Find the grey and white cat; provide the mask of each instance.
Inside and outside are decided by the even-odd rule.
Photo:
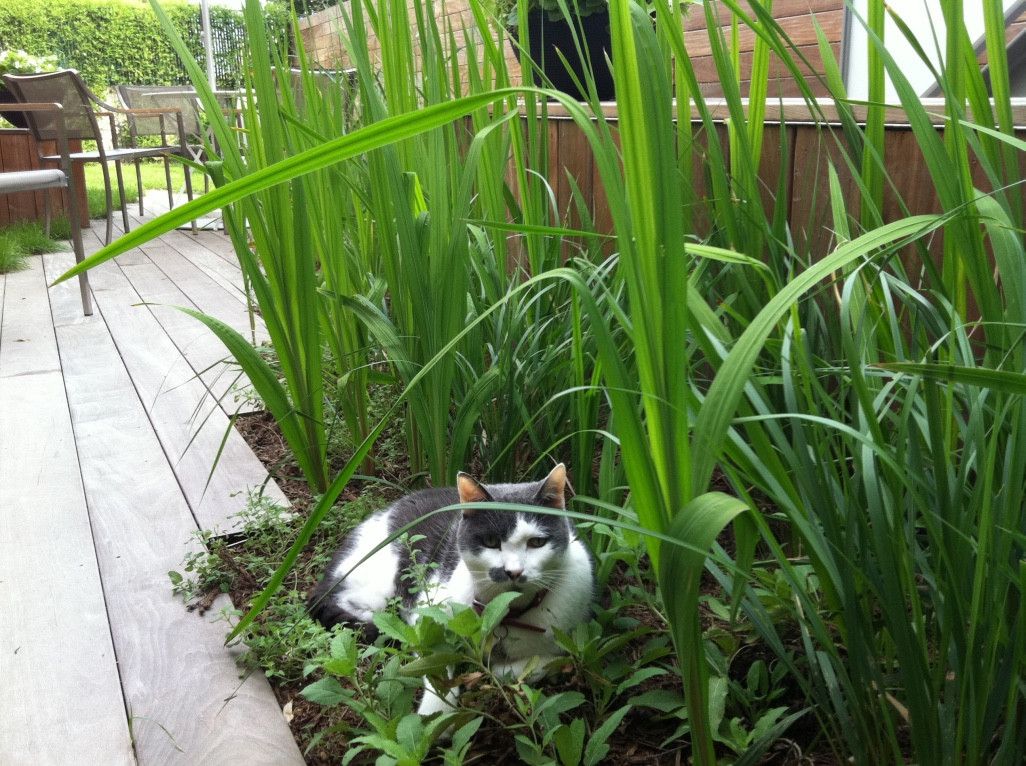
[[[424,604],[461,604],[480,609],[500,593],[516,591],[523,595],[513,602],[505,622],[496,630],[491,669],[499,674],[519,677],[533,658],[538,657],[541,666],[560,653],[552,628],[568,632],[589,619],[594,593],[594,578],[591,557],[569,519],[551,514],[471,508],[431,516],[414,527],[409,537],[424,536],[412,545],[417,571],[427,574],[427,582],[417,583],[411,575],[411,547],[397,540],[356,566],[371,550],[396,531],[432,511],[453,504],[501,502],[564,509],[566,468],[560,463],[540,482],[485,485],[461,472],[456,487],[429,489],[410,494],[368,518],[353,530],[334,557],[323,578],[310,595],[311,614],[327,627],[344,622],[372,637],[376,633],[371,622],[374,613],[386,609],[391,600],[399,597],[404,618],[411,623],[417,618],[415,607]],[[428,686],[418,712],[425,715],[447,709],[455,700],[455,690],[443,701]]]

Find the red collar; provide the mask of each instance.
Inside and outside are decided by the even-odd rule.
[[[541,589],[535,596],[528,605],[522,608],[516,609],[511,608],[499,625],[510,627],[514,627],[540,633],[546,633],[545,629],[540,627],[522,622],[518,619],[529,611],[539,606],[549,593],[548,589]],[[486,605],[478,599],[476,597],[473,602],[473,608],[478,615],[482,615]]]

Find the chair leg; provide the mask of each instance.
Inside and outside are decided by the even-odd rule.
[[[70,226],[71,239],[76,263],[80,263],[85,260],[84,245],[81,230],[81,224],[77,202],[75,198],[76,192],[73,185],[67,189],[68,197],[68,206],[67,210]],[[80,292],[84,315],[89,316],[93,314],[92,296],[89,283],[88,272],[83,272],[78,277]]]
[[[80,294],[83,307],[83,312],[85,316],[91,316],[93,313],[92,297],[88,277],[88,273],[84,272],[78,276],[80,290]]]
[[[185,174],[184,174],[187,199],[190,203],[193,200],[192,169],[189,165],[185,165]],[[191,223],[191,230],[194,235],[198,235],[198,229],[196,219],[194,218]]]
[[[136,174],[138,198],[139,213],[141,217],[145,214],[144,207],[144,201],[143,186],[141,174],[141,161],[135,158],[134,162]]]
[[[122,163],[119,161],[115,161],[115,173],[117,178],[121,204],[121,209],[125,234],[130,231],[130,227],[127,209],[127,204],[123,176]]]
[[[106,206],[106,233],[104,242],[105,246],[111,244],[113,229],[112,223],[113,207],[113,201],[109,169],[106,162],[100,162],[104,179]]]
[[[49,188],[44,191],[44,210],[45,232],[46,237],[50,238],[52,217],[52,211],[51,192]]]
[[[169,209],[174,208],[174,201],[173,186],[170,169],[170,158],[165,154],[164,159],[166,186],[169,204]]]

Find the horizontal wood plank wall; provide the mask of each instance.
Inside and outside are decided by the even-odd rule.
[[[812,14],[823,29],[836,59],[840,54],[844,0],[776,0],[772,16],[810,64],[809,75],[823,73],[822,60],[817,44]],[[344,68],[354,65],[347,53],[342,39],[345,26],[339,5],[300,19],[300,30],[305,49],[311,61],[327,68]],[[722,92],[711,56],[704,12],[702,5],[693,5],[685,22],[685,41],[704,94],[718,97]],[[462,83],[467,84],[465,49],[466,34],[477,28],[467,0],[438,0],[436,4],[439,27],[444,33],[447,24],[451,24],[453,37],[460,58]],[[771,82],[769,92],[771,96],[791,97],[799,95],[798,87],[778,58],[771,56]],[[747,96],[755,35],[751,30],[741,29],[740,36],[742,91]],[[522,74],[511,43],[505,43],[505,56],[512,86],[522,84]],[[369,51],[372,61],[380,59],[381,46],[367,22],[366,29]],[[726,26],[725,33],[729,33],[729,13],[719,0],[707,0]],[[406,0],[412,19],[414,12],[414,0]],[[414,51],[414,60],[419,61],[418,51]],[[825,90],[816,83],[813,90]]]
[[[835,58],[839,60],[843,23],[843,0],[777,0],[773,5],[772,15],[783,31],[811,65],[804,71],[816,97],[826,95],[825,88],[812,76],[824,71],[812,17],[821,26]],[[705,12],[702,6],[692,6],[689,19],[685,23],[685,43],[703,95],[710,97],[723,96],[723,90],[712,58]],[[777,56],[770,54],[770,80],[768,94],[772,97],[794,97],[800,95],[797,84]],[[749,91],[755,37],[755,33],[742,25],[739,30],[740,74],[742,95],[747,96]],[[730,10],[718,0],[706,0],[714,16],[720,20],[719,27],[725,39],[730,40]],[[742,7],[749,11],[748,3],[742,3]]]
[[[0,129],[0,172],[36,169],[40,167],[35,141],[27,130],[9,129]],[[19,221],[43,221],[45,214],[45,194],[42,190],[0,195],[0,227]],[[80,164],[76,164],[73,173],[77,190],[81,226],[89,227],[88,204],[85,189],[84,170]],[[52,194],[54,216],[61,216],[67,208],[67,190],[61,190]],[[54,142],[44,142],[44,154],[55,154],[57,150]],[[70,141],[71,152],[81,151],[81,141]]]

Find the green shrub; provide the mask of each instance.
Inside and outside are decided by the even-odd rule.
[[[36,55],[55,55],[60,66],[77,69],[92,89],[105,90],[119,83],[162,84],[187,84],[189,80],[181,61],[168,41],[149,4],[132,0],[54,0],[45,4],[33,0],[8,0],[0,6],[0,48],[22,49]],[[214,5],[210,11],[218,86],[230,88],[239,87],[243,80],[243,54],[246,39],[241,12]],[[204,57],[201,33],[200,6],[172,1],[164,4],[164,8],[195,57],[202,61]],[[270,39],[281,42],[287,40],[286,16],[280,6],[271,4],[265,10]]]

